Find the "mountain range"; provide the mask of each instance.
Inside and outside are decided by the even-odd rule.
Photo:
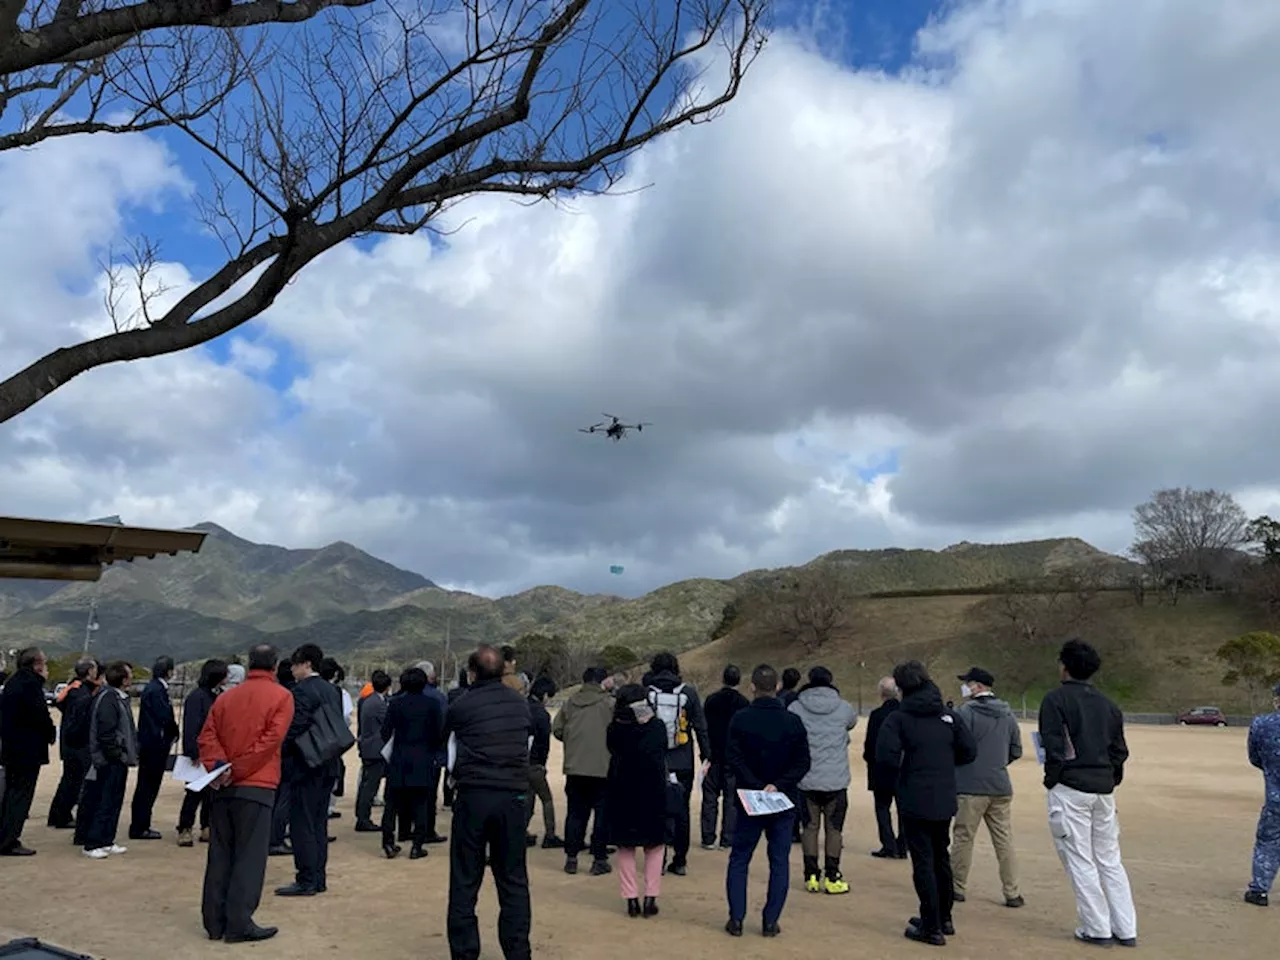
[[[457,650],[477,642],[507,643],[528,632],[560,635],[585,646],[625,645],[641,654],[665,647],[683,651],[704,642],[722,617],[723,607],[749,583],[779,576],[786,571],[751,571],[729,580],[693,579],[676,582],[634,599],[598,594],[586,595],[556,586],[539,586],[499,600],[442,588],[422,575],[396,567],[342,541],[315,549],[292,549],[250,542],[213,523],[195,526],[209,534],[200,553],[110,566],[98,583],[0,582],[0,644],[7,648],[37,643],[62,653],[80,649],[91,604],[95,599],[99,629],[92,634],[94,652],[102,659],[120,657],[144,663],[164,652],[181,661],[241,652],[264,639],[286,650],[311,640],[338,657],[400,661],[439,654],[448,642]],[[960,544],[941,550],[839,550],[810,562],[833,564],[852,593],[970,591],[1012,580],[1033,580],[1073,568],[1102,567],[1119,577],[1130,565],[1079,540],[1063,539],[996,545]]]

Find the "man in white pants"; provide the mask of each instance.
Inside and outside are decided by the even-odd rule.
[[[1121,783],[1128,752],[1123,733],[1123,716],[1119,707],[1088,683],[1102,664],[1096,649],[1079,640],[1070,640],[1060,650],[1062,685],[1045,696],[1039,715],[1039,733],[1044,756],[1049,825],[1054,844],[1074,889],[1079,922],[1075,939],[1091,946],[1137,946],[1136,917],[1129,880],[1121,859],[1114,790]]]

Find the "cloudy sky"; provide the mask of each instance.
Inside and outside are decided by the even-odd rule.
[[[130,523],[180,526],[209,518],[251,539],[304,547],[342,538],[443,583],[496,595],[547,582],[634,594],[674,579],[803,561],[830,549],[1074,535],[1118,551],[1130,541],[1129,509],[1157,487],[1186,484],[1234,490],[1251,510],[1280,509],[1280,453],[1271,424],[1280,402],[1280,126],[1273,106],[1280,83],[1280,5],[1249,0],[1009,0],[936,4],[883,0],[808,9],[772,41],[726,116],[657,144],[632,164],[637,193],[532,208],[488,197],[465,206],[446,249],[407,237],[335,252],[293,284],[266,317],[212,348],[90,373],[0,429],[0,500],[6,513],[73,519],[119,512]],[[138,228],[188,219],[201,173],[151,138],[93,138],[0,155],[0,350],[6,374],[48,349],[103,329],[100,258]],[[605,410],[655,426],[617,446],[576,432]],[[188,266],[170,263],[166,274],[181,285]]]

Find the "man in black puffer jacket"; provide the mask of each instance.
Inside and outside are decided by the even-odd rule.
[[[482,951],[475,908],[486,865],[486,852],[490,858],[499,902],[498,935],[505,960],[530,960],[531,909],[526,866],[526,798],[529,788],[529,752],[534,730],[527,699],[502,683],[504,659],[498,649],[483,644],[469,658],[470,689],[449,708],[446,720],[450,777],[455,783],[447,920],[449,946],[453,960],[478,960]]]
[[[945,934],[952,934],[953,881],[949,851],[951,821],[957,811],[956,766],[974,762],[978,748],[971,733],[944,704],[940,693],[919,661],[898,664],[892,675],[903,696],[901,707],[887,717],[877,740],[876,762],[898,767],[897,797],[903,834],[913,866],[913,880],[920,902],[920,914],[909,921],[905,934],[906,938],[934,945],[946,945]]]

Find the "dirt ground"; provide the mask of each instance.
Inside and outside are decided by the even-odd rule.
[[[444,920],[447,889],[446,848],[434,847],[426,861],[383,860],[376,835],[353,834],[354,769],[333,830],[328,893],[310,900],[280,901],[269,890],[291,880],[291,859],[272,858],[258,921],[282,927],[281,936],[265,944],[231,947],[205,940],[198,913],[204,849],[180,850],[172,842],[180,789],[166,782],[155,819],[166,840],[131,844],[128,854],[100,862],[84,860],[65,833],[46,830],[43,820],[59,774],[57,764],[45,770],[24,840],[40,852],[29,860],[0,860],[0,942],[24,934],[111,960],[197,960],[240,952],[271,960],[343,955],[381,958],[448,957]],[[1280,915],[1241,903],[1263,783],[1246,761],[1243,730],[1134,727],[1128,732],[1133,758],[1119,799],[1123,850],[1137,902],[1142,950],[1163,960],[1212,956],[1255,959],[1274,953]],[[616,877],[565,876],[558,852],[530,851],[535,956],[560,960],[597,960],[609,944],[626,956],[660,957],[673,948],[688,957],[725,951],[724,855],[696,848],[687,878],[665,877],[660,918],[629,921],[622,912]],[[792,892],[782,919],[783,940],[769,943],[758,936],[758,911],[763,899],[763,849],[758,853],[752,876],[752,913],[745,938],[731,943],[735,958],[794,956],[885,958],[931,952],[902,939],[904,922],[915,910],[908,863],[872,860],[874,821],[857,762],[843,869],[854,890],[843,898],[806,894],[799,881],[800,849],[793,853]],[[1075,957],[1088,950],[1072,942],[1074,905],[1046,830],[1042,788],[1027,736],[1029,757],[1014,767],[1016,832],[1026,908],[1010,911],[1002,905],[994,860],[985,838],[978,841],[968,903],[958,906],[948,956],[986,960],[993,956],[1044,958]],[[479,910],[486,958],[500,957],[495,930],[496,906],[491,882],[482,893]],[[860,757],[861,725],[855,732],[855,758]]]

